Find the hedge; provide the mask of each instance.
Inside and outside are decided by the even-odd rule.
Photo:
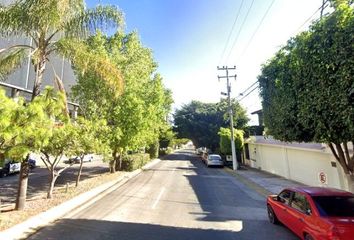
[[[145,153],[136,153],[134,154],[130,154],[123,156],[122,161],[122,170],[125,171],[133,171],[142,167],[151,160],[149,154]]]

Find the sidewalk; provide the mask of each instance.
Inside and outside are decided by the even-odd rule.
[[[234,171],[228,168],[225,168],[227,172],[234,176],[240,181],[249,187],[253,189],[262,195],[266,196],[272,194],[277,194],[283,189],[287,187],[304,186],[304,184],[284,178],[267,172],[252,168],[248,167],[244,167],[240,170]]]

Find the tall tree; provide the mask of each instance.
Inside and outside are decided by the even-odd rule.
[[[300,34],[295,38],[290,40],[286,46],[278,52],[276,56],[265,65],[259,78],[266,126],[270,134],[278,139],[286,141],[309,142],[314,141],[328,144],[334,156],[340,164],[347,176],[349,188],[354,192],[354,154],[350,152],[350,144],[353,148],[354,134],[354,54],[354,46],[353,42],[354,30],[354,10],[346,0],[334,0],[330,2],[335,9],[333,13],[312,24],[310,30]]]
[[[31,56],[32,62],[36,74],[32,95],[32,100],[40,94],[44,74],[47,64],[53,55],[61,56],[69,60],[81,69],[83,74],[88,68],[99,77],[105,80],[104,82],[110,86],[116,94],[120,93],[123,85],[120,71],[105,57],[92,53],[88,47],[81,40],[86,38],[94,33],[99,29],[117,28],[122,25],[123,21],[122,13],[115,6],[101,6],[91,9],[87,9],[83,0],[17,0],[13,4],[7,5],[0,5],[0,36],[8,38],[13,37],[30,38],[33,42],[33,46],[24,44],[11,46],[4,49],[0,49],[0,78],[4,78],[15,69],[21,65],[27,56]],[[26,189],[27,185],[28,175],[21,172],[19,184],[19,189]],[[55,80],[59,90],[65,92],[62,81],[54,71]],[[27,165],[27,160],[21,164]],[[20,206],[24,206],[23,202]]]
[[[42,96],[37,97],[35,100],[25,105],[22,98],[16,100],[10,99],[7,101],[11,101],[15,104],[10,110],[9,108],[10,123],[4,133],[6,134],[8,129],[11,133],[11,138],[6,137],[6,135],[3,135],[5,140],[8,139],[7,146],[2,149],[7,156],[18,162],[28,161],[28,157],[31,152],[39,152],[44,144],[50,143],[50,135],[51,129],[56,123],[54,120],[60,121],[63,107],[64,105],[64,98],[62,94],[56,94],[51,88],[47,88]],[[23,185],[20,186],[23,187],[18,189],[18,196],[16,204],[21,210],[24,206],[25,200],[27,188]],[[28,165],[22,163],[20,173],[24,173],[28,174]],[[62,118],[63,121],[66,118]]]
[[[171,105],[172,100],[170,92],[164,88],[161,77],[154,73],[156,69],[156,64],[153,59],[151,50],[143,47],[136,32],[125,34],[118,32],[111,37],[107,37],[100,33],[89,39],[88,43],[94,51],[107,56],[111,59],[122,72],[125,80],[124,92],[118,99],[100,80],[99,82],[94,74],[87,72],[83,77],[79,77],[78,83],[73,89],[73,94],[82,107],[86,116],[91,117],[98,117],[106,119],[108,125],[111,129],[111,134],[109,134],[112,156],[112,160],[110,164],[112,173],[121,167],[121,156],[129,150],[135,150],[145,147],[158,140],[161,126],[166,123],[166,117]]]
[[[192,140],[195,146],[200,147],[208,147],[214,151],[218,149],[219,145],[219,139],[218,132],[221,127],[228,127],[229,124],[228,106],[226,99],[216,103],[204,103],[197,101],[193,101],[190,103],[177,110],[174,116],[174,120],[175,130],[180,138],[187,138]],[[233,100],[232,105],[234,116],[234,124],[235,128],[242,129],[245,127],[249,119],[246,115],[246,112],[237,101]]]

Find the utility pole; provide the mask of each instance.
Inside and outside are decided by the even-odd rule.
[[[234,134],[233,117],[233,113],[231,105],[231,99],[230,95],[231,91],[231,83],[229,79],[229,78],[233,78],[236,80],[237,74],[229,76],[229,70],[236,70],[236,66],[230,68],[226,66],[222,66],[224,67],[217,67],[217,70],[227,71],[225,76],[219,76],[218,74],[218,79],[226,78],[227,82],[227,90],[228,104],[228,108],[230,121],[231,141],[232,158],[233,166],[233,170],[239,169],[238,168],[238,164],[237,164],[235,147],[234,138]]]

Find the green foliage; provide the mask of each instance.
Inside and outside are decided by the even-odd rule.
[[[354,54],[353,38],[354,34],[354,10],[344,1],[330,1],[336,9],[333,13],[314,23],[309,30],[300,34],[295,38],[291,39],[286,46],[279,51],[274,58],[264,65],[259,79],[263,104],[265,125],[270,129],[268,133],[281,140],[287,141],[308,142],[315,141],[329,144],[335,156],[343,167],[346,173],[354,171],[354,159],[349,154],[347,143],[353,141],[354,137]],[[336,152],[332,145],[336,145]]]
[[[162,130],[161,128],[159,142],[160,148],[166,148],[173,145],[173,139],[175,138],[175,134],[170,127],[163,129]]]
[[[2,103],[0,109],[0,150],[9,157],[17,161],[21,161],[31,152],[37,152],[41,149],[43,145],[49,143],[51,131],[55,123],[55,118],[59,121],[67,121],[65,117],[61,116],[63,107],[63,96],[59,93],[55,93],[52,88],[46,88],[43,94],[28,104],[24,104],[24,100],[20,98],[16,100],[8,98],[5,96],[3,91],[0,91],[0,102]]]
[[[117,97],[112,89],[107,87],[93,72],[88,71],[79,76],[77,85],[73,87],[73,94],[82,108],[85,116],[89,118],[104,118],[112,132],[107,136],[111,151],[115,157],[129,150],[136,150],[156,142],[159,138],[160,132],[167,128],[166,117],[170,109],[172,102],[171,93],[165,89],[162,83],[162,78],[157,74],[153,74],[156,69],[156,64],[153,60],[151,52],[149,49],[143,47],[136,33],[126,35],[120,32],[118,32],[111,37],[107,37],[99,33],[88,40],[88,44],[94,53],[107,57],[121,70],[125,83],[123,95]],[[80,66],[77,66],[77,71],[81,73]]]
[[[175,130],[180,138],[190,138],[196,147],[206,147],[213,150],[217,149],[219,145],[219,139],[218,134],[220,127],[225,127],[229,126],[228,115],[228,105],[226,100],[223,100],[217,103],[205,103],[194,101],[181,107],[183,108],[177,110],[174,116],[174,120]],[[234,116],[234,126],[239,129],[245,128],[247,123],[249,120],[246,115],[246,111],[241,107],[239,103],[233,100],[232,105]]]
[[[137,154],[125,155],[123,156],[122,163],[122,169],[120,170],[127,171],[133,171],[142,167],[151,160],[149,154],[139,153],[135,153]]]
[[[110,130],[105,120],[104,119],[90,120],[84,118],[80,117],[73,123],[75,130],[74,134],[73,132],[74,142],[72,148],[73,148],[71,156],[81,156],[92,153],[99,154],[103,155],[105,160],[109,154],[110,156],[110,150],[107,141],[107,135],[109,135]]]
[[[159,151],[159,157],[160,157],[173,153],[173,149],[170,147],[166,147],[168,148],[160,148]]]
[[[183,138],[179,138],[181,139],[175,138],[173,139],[171,140],[173,141],[171,141],[169,146],[172,147],[181,147],[183,145],[187,144],[190,140],[191,139]]]
[[[220,128],[220,130],[218,133],[218,134],[220,137],[219,148],[221,153],[225,155],[231,155],[232,151],[231,150],[231,132],[229,128]],[[234,138],[235,148],[238,152],[242,151],[244,144],[244,131],[242,130],[234,129]]]
[[[308,32],[304,32],[288,43],[263,69],[262,74],[259,78],[265,116],[265,122],[270,131],[269,133],[279,139],[287,141],[310,141],[339,143],[354,139],[354,112],[353,95],[354,83],[353,79],[354,73],[353,65],[354,61],[354,47],[350,40],[354,34],[354,19],[353,11],[350,7],[341,8],[331,15],[315,23]]]
[[[147,150],[148,153],[151,159],[156,159],[159,155],[159,142],[157,141],[154,143],[150,144]]]
[[[250,126],[246,127],[245,132],[245,137],[254,136],[262,136],[265,129],[264,126],[263,126],[253,125],[255,126]]]

